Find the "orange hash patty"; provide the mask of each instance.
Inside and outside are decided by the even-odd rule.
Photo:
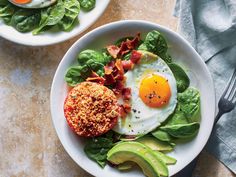
[[[93,137],[98,136],[105,133],[114,127],[117,123],[118,118],[119,114],[119,109],[116,96],[114,95],[113,91],[102,85],[96,83],[90,82],[82,82],[73,88],[68,94],[65,100],[64,105],[64,114],[69,125],[78,135],[86,137]]]

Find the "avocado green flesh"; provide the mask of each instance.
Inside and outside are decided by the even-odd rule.
[[[147,136],[143,136],[145,137],[142,137],[136,140],[136,141],[141,143],[147,146],[153,150],[160,151],[169,151],[173,150],[173,148],[169,143],[165,142],[163,142],[153,137]]]
[[[175,164],[177,160],[165,154],[158,151],[154,151],[154,152],[157,157],[158,158],[163,161],[166,165],[171,165]]]
[[[140,143],[136,142],[121,142],[115,146],[108,152],[107,156],[107,160],[114,164],[121,164],[127,161],[131,161],[137,163],[135,164],[139,165],[145,175],[149,177],[158,177],[162,176],[167,177],[168,175],[168,170],[166,166],[163,162],[159,160],[151,149],[144,145]]]

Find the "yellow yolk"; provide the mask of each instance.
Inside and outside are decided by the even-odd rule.
[[[170,87],[168,81],[163,77],[159,75],[153,74],[142,79],[139,90],[139,96],[146,105],[150,107],[161,107],[165,105],[169,102],[171,96],[171,92]]]

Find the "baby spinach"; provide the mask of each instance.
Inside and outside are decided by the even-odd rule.
[[[167,43],[163,35],[159,32],[155,30],[153,30],[147,34],[145,39],[143,43],[138,47],[138,50],[143,50],[151,52],[157,55],[167,62],[170,63],[172,61],[171,56],[167,53],[167,49],[168,49]]]
[[[38,10],[29,10],[21,9],[14,13],[14,14],[11,19],[11,25],[16,29],[21,32],[27,32],[31,31],[36,27],[38,26],[40,19],[40,14]]]
[[[192,87],[188,87],[183,93],[179,93],[177,98],[178,100],[178,104],[174,112],[168,119],[165,125],[160,127],[159,128],[159,129],[166,132],[172,136],[176,137],[177,138],[188,138],[194,136],[198,130],[200,125],[199,123],[200,115],[200,94],[198,90]]]
[[[79,0],[79,2],[81,6],[81,7],[84,11],[88,11],[92,10],[95,6],[96,2],[96,0]]]
[[[86,78],[91,74],[91,70],[87,65],[83,65],[83,66],[78,65],[76,66],[72,66],[69,68],[68,69],[65,76],[65,81],[69,84],[67,85],[74,86],[81,82],[85,81]]]
[[[56,4],[48,8],[41,10],[41,20],[39,25],[38,28],[37,28],[33,30],[33,34],[38,34],[43,31],[59,23],[59,21],[63,18],[65,14],[65,10],[64,3],[60,0]]]
[[[13,15],[18,9],[18,8],[10,3],[6,0],[1,0],[0,3],[0,16],[6,24],[10,25],[10,22]]]
[[[172,139],[170,135],[166,132],[159,129],[155,130],[155,131],[151,133],[154,137],[162,141],[165,141],[170,142]]]
[[[195,123],[181,124],[171,125],[167,125],[159,128],[164,131],[165,131],[171,135],[172,136],[178,138],[189,138],[193,136],[198,132],[200,125],[198,122],[193,122]]]
[[[106,60],[105,62],[104,56],[99,52],[92,50],[89,49],[85,50],[79,53],[78,58],[78,60],[79,64],[83,65],[87,63],[88,60],[92,60],[96,62],[103,63],[101,64],[106,64],[107,62]]]
[[[89,158],[97,163],[103,168],[105,167],[107,160],[107,154],[109,150],[114,146],[113,141],[111,137],[95,137],[97,138],[93,138],[89,140],[88,140],[84,148],[84,151]]]
[[[190,82],[189,78],[183,69],[178,65],[174,63],[170,63],[168,64],[170,68],[173,73],[176,80],[177,88],[178,92],[182,92],[186,90],[189,86]]]
[[[100,76],[103,76],[104,74],[104,65],[105,65],[109,62],[111,58],[107,56],[106,55],[106,54],[98,52],[93,50],[88,49],[79,53],[77,60],[79,65],[70,67],[67,71],[65,76],[65,80],[70,86],[74,86],[79,83],[86,80],[86,78],[90,76],[93,70],[95,72]]]
[[[76,21],[77,20],[78,22],[78,18],[77,18],[80,11],[80,3],[76,0],[64,0],[65,14],[63,18],[58,22],[59,27],[63,30],[66,31],[68,31],[72,29],[73,25]]]
[[[188,120],[190,122],[199,122],[200,116],[200,95],[199,91],[196,88],[190,87],[183,92],[184,93],[179,93],[178,96],[178,104],[180,105],[180,109],[182,113],[183,112],[185,116]]]

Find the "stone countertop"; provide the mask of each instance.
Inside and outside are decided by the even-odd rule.
[[[41,47],[28,47],[12,43],[0,37],[0,121],[0,176],[5,177],[87,177],[91,176],[78,166],[74,162],[64,150],[57,136],[51,121],[49,106],[49,102],[50,88],[54,73],[62,57],[68,49],[83,34],[65,42],[53,46]],[[172,12],[174,5],[174,0],[111,0],[111,3],[105,12],[94,25],[84,32],[85,33],[101,25],[114,21],[126,19],[139,19],[152,21],[168,27],[173,30],[177,31],[177,19],[172,16]],[[194,177],[236,177],[225,167],[213,157],[204,151],[201,155],[194,173]]]

